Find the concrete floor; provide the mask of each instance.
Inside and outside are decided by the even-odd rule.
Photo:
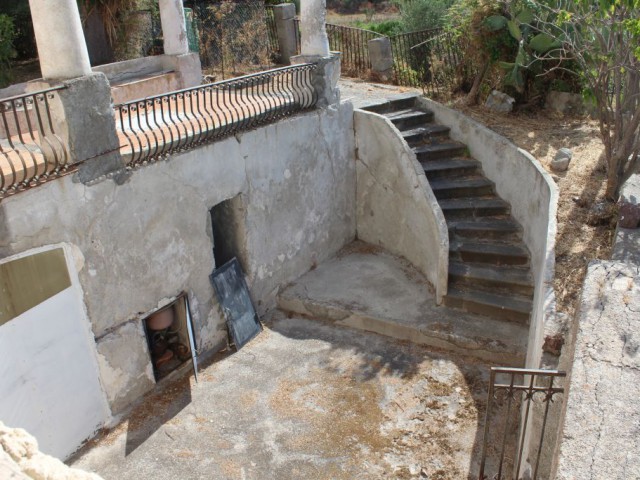
[[[219,356],[201,370],[199,384],[187,376],[151,393],[118,427],[90,443],[71,465],[98,473],[107,480],[146,479],[361,479],[397,478],[466,479],[482,435],[477,422],[482,422],[489,367],[485,363],[362,332],[300,317],[289,318],[277,311],[267,322],[265,330],[239,352]]]

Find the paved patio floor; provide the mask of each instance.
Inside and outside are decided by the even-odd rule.
[[[73,462],[73,466],[96,472],[108,480],[219,479],[361,479],[399,478],[464,479],[472,469],[482,433],[477,422],[482,422],[489,366],[475,359],[460,357],[369,333],[275,312],[267,321],[265,330],[240,351],[217,356],[201,370],[199,384],[189,375],[153,392],[116,428],[90,443]]]

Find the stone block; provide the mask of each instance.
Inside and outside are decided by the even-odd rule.
[[[296,55],[297,47],[297,32],[295,22],[296,11],[294,3],[275,5],[273,8],[274,17],[278,39],[280,58],[281,62],[287,65],[291,63],[291,57]]]
[[[579,115],[585,113],[584,104],[582,96],[580,94],[555,91],[550,91],[547,96],[546,101],[545,108],[554,112],[562,114],[568,114]]]

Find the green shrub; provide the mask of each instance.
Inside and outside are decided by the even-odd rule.
[[[10,60],[16,57],[16,53],[13,43],[15,36],[15,30],[12,17],[4,14],[0,14],[0,88],[5,86],[11,81]]]
[[[376,32],[377,33],[388,36],[392,36],[401,33],[403,30],[403,26],[401,20],[385,20],[387,21],[375,22],[371,22],[369,23],[358,21],[354,23],[354,26],[360,28]]]
[[[418,31],[442,27],[446,24],[446,16],[448,10],[454,2],[454,0],[396,0],[401,12],[403,29],[406,32]]]

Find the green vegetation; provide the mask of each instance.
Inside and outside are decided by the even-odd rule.
[[[353,26],[364,29],[373,31],[380,34],[388,36],[396,35],[403,32],[404,30],[402,22],[399,20],[386,20],[378,22],[363,22],[359,21],[355,22]]]
[[[396,0],[401,12],[403,31],[408,32],[424,30],[443,27],[446,23],[446,17],[448,10],[454,2],[454,0]]]
[[[16,52],[13,43],[15,36],[15,30],[12,18],[5,14],[0,14],[0,88],[6,86],[11,79],[10,60],[16,57]]]

